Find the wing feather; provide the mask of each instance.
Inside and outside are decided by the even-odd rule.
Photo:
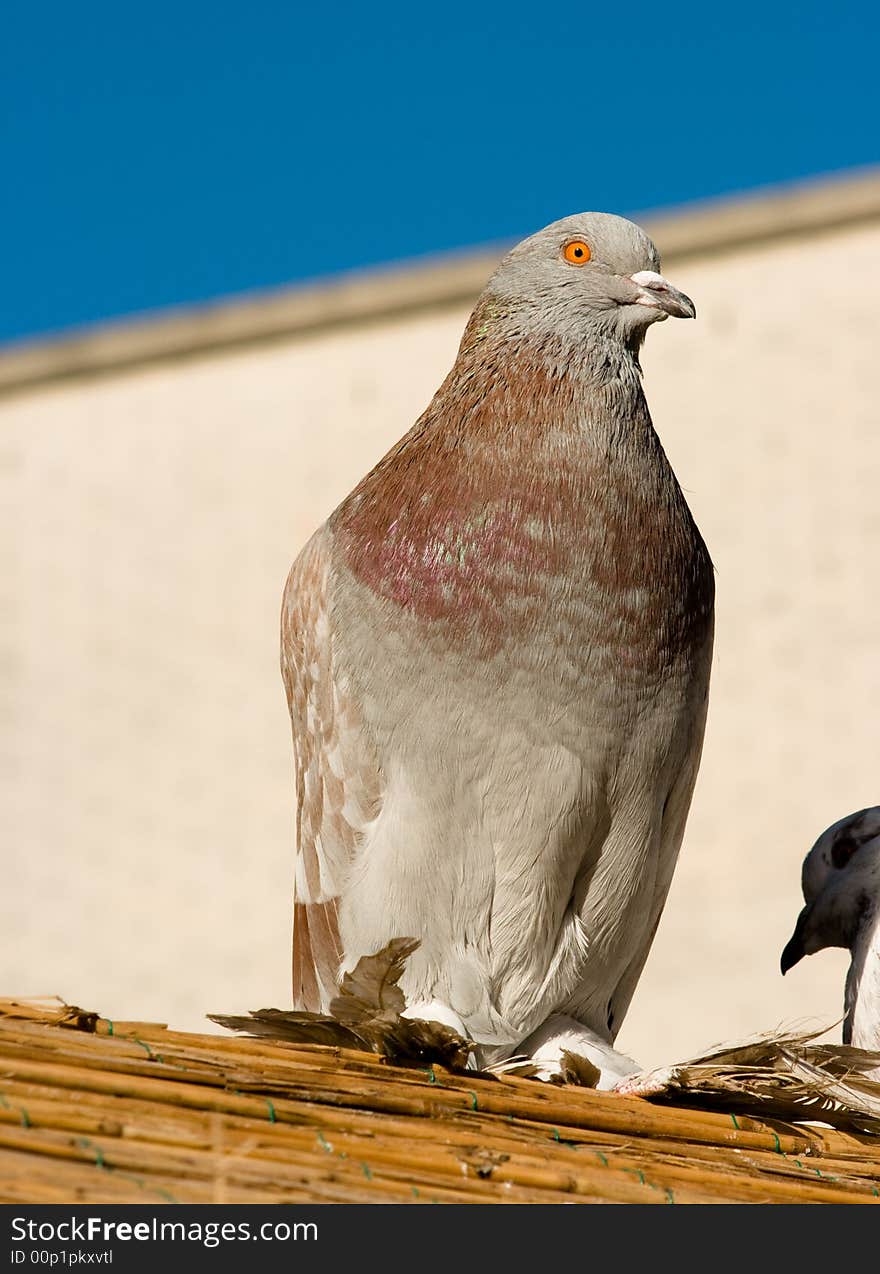
[[[690,737],[684,757],[667,796],[661,819],[657,868],[652,905],[645,929],[633,946],[633,955],[610,1000],[608,1025],[614,1039],[625,1016],[651,949],[666,902],[684,833],[701,756],[705,723],[705,708],[692,720]]]
[[[331,572],[330,532],[321,528],[293,563],[284,592],[281,620],[281,665],[291,719],[296,775],[296,827],[297,855],[294,890],[293,956],[293,1008],[313,1012],[326,1012],[338,989],[339,971],[345,955],[339,929],[339,905],[364,829],[377,816],[381,802],[381,781],[375,750],[366,733],[358,706],[344,677],[335,665],[330,607]]]

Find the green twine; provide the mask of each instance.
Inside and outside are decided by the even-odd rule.
[[[109,1037],[114,1035],[114,1025],[111,1019],[105,1019],[107,1023]]]
[[[675,1204],[674,1194],[671,1188],[666,1188],[666,1192],[665,1190],[668,1205],[669,1204]]]
[[[319,1145],[328,1153],[332,1153],[332,1146],[327,1141],[322,1131],[318,1129],[317,1138]]]
[[[731,1117],[734,1128],[738,1131],[741,1130],[736,1117],[734,1114],[731,1114]]]
[[[474,1112],[478,1110],[478,1105],[477,1094],[472,1090],[468,1090],[470,1094],[472,1103],[471,1108]]]
[[[274,1124],[277,1120],[277,1118],[273,1102],[269,1098],[265,1098],[269,1113],[269,1121]]]
[[[364,1175],[368,1181],[372,1181],[373,1177],[372,1172],[369,1166],[366,1162],[362,1162],[361,1166],[363,1171]]]
[[[21,1123],[24,1128],[31,1128],[31,1121],[25,1108],[21,1106],[17,1107]],[[12,1106],[3,1093],[0,1093],[0,1104],[4,1109],[11,1110]]]
[[[110,1170],[110,1166],[106,1164],[101,1147],[94,1144],[87,1138],[78,1138],[76,1144],[85,1151],[93,1151],[95,1155],[95,1166],[102,1169]],[[136,1178],[133,1179],[143,1188],[143,1182]]]
[[[83,1151],[95,1153],[94,1166],[105,1171],[114,1173],[117,1177],[134,1183],[140,1190],[158,1195],[173,1204],[177,1204],[181,1201],[167,1189],[148,1184],[145,1179],[132,1173],[117,1171],[113,1164],[107,1163],[101,1148],[86,1137],[77,1138],[76,1145]]]
[[[560,1144],[572,1147],[576,1144],[570,1140],[562,1139],[557,1128],[553,1127],[553,1140]]]

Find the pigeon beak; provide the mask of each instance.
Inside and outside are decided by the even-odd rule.
[[[679,318],[695,318],[696,314],[695,306],[691,299],[671,285],[663,276],[653,271],[645,270],[633,274],[629,279],[640,289],[635,303],[658,309],[671,316]]]
[[[780,963],[781,972],[783,976],[801,960],[807,953],[804,938],[807,918],[810,911],[810,907],[805,907],[801,912],[797,920],[794,933],[782,952]]]

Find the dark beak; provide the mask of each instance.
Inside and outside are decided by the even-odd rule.
[[[807,954],[804,943],[804,935],[809,908],[805,907],[798,917],[793,935],[783,950],[780,961],[781,972],[783,976],[792,968]]]

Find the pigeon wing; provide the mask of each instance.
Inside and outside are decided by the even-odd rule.
[[[701,710],[694,716],[684,756],[665,801],[660,830],[658,862],[651,908],[646,927],[634,945],[633,956],[614,992],[609,1005],[609,1026],[613,1038],[623,1020],[650,952],[667,898],[684,833],[702,750],[707,705],[704,700]]]
[[[291,719],[296,775],[296,858],[293,935],[293,1008],[325,1014],[338,991],[339,971],[345,957],[339,927],[339,904],[365,828],[377,816],[381,803],[381,780],[375,749],[367,734],[354,694],[335,663],[330,599],[332,590],[331,533],[323,528],[316,533],[293,564],[284,591],[281,621],[281,666]]]

